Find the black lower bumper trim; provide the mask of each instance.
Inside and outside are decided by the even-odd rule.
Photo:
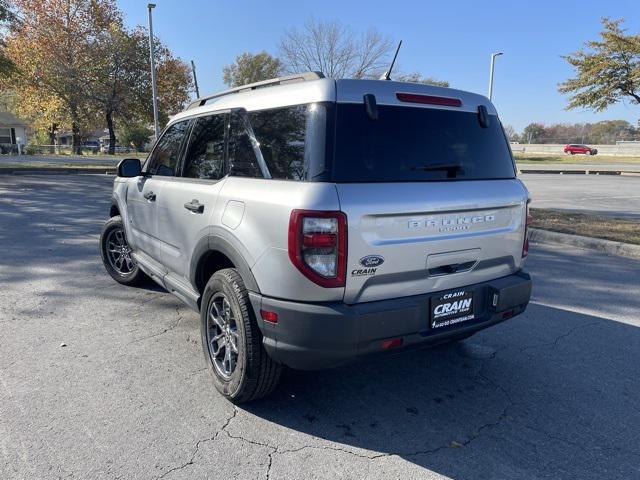
[[[402,349],[406,349],[436,344],[458,337],[462,337],[501,322],[523,312],[528,304],[531,293],[531,281],[529,275],[522,272],[491,281],[462,287],[474,291],[474,319],[446,327],[434,329],[429,326],[431,298],[443,292],[351,305],[338,302],[317,304],[293,302],[275,299],[251,293],[250,297],[255,311],[265,310],[278,312],[278,324],[263,322],[257,314],[264,338],[264,345],[271,358],[294,369],[309,370],[334,367],[367,356],[386,353],[390,351],[397,352],[398,348],[386,350],[381,347],[385,339],[395,338],[402,339]]]

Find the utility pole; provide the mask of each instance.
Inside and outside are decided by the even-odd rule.
[[[198,85],[196,73],[196,69],[195,64],[193,60],[191,60],[192,71],[194,83],[196,94],[196,98],[200,98],[199,90]]]
[[[160,131],[158,113],[157,94],[155,62],[154,47],[153,32],[152,19],[152,10],[157,6],[149,2],[148,7],[149,35],[150,60],[151,66],[152,95],[153,99],[154,128],[155,138],[157,141]]]
[[[495,58],[498,56],[503,55],[503,52],[498,52],[496,53],[492,53],[491,58],[490,68],[489,87],[488,97],[490,101],[492,98],[493,82],[494,72]]]

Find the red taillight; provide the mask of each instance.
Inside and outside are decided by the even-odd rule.
[[[292,210],[289,227],[288,248],[289,258],[299,271],[316,284],[327,288],[344,286],[346,277],[346,217],[344,213],[336,211],[326,211]]]
[[[533,218],[531,214],[530,216],[529,210],[529,206],[530,200],[527,201],[526,210],[525,230],[524,239],[522,253],[523,258],[527,256],[529,251],[529,227],[533,222]]]
[[[262,319],[268,322],[273,323],[278,323],[278,315],[277,313],[272,311],[260,310],[260,312]]]
[[[396,93],[396,97],[401,101],[406,102],[426,104],[458,107],[462,106],[462,101],[458,98],[435,96],[418,94],[408,93]]]
[[[385,340],[382,342],[381,347],[382,349],[386,349],[395,348],[400,346],[404,343],[402,338],[394,338],[396,339],[391,339]]]
[[[306,248],[326,248],[335,247],[337,243],[337,236],[331,233],[327,234],[317,233],[315,234],[305,234],[303,238],[303,246]]]

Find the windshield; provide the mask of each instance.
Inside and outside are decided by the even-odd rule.
[[[497,117],[492,115],[486,129],[481,126],[476,113],[442,109],[378,105],[378,119],[373,120],[368,117],[363,104],[338,104],[336,108],[335,151],[332,177],[334,182],[405,182],[502,179],[515,178],[515,172],[509,147]]]

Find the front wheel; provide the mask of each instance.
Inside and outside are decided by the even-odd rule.
[[[258,326],[243,280],[234,268],[217,271],[211,278],[204,289],[201,306],[201,341],[205,359],[212,373],[215,387],[226,398],[237,404],[258,399],[271,393],[278,384],[282,367],[269,357],[262,344],[262,335]]]
[[[102,260],[105,268],[112,278],[118,282],[125,285],[135,285],[141,283],[146,277],[135,261],[131,256],[131,249],[128,244],[121,216],[116,216],[109,219],[103,227],[100,238],[100,247]]]

